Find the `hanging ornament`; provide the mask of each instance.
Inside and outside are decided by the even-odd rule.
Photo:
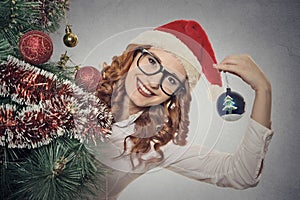
[[[227,76],[225,72],[226,83],[227,85],[226,92],[223,93],[218,97],[217,102],[217,110],[219,114],[224,120],[229,121],[235,121],[239,119],[243,116],[243,114],[245,111],[245,103],[244,98],[238,93],[230,90],[232,89],[229,86]]]
[[[37,65],[42,64],[48,61],[50,58],[53,52],[53,44],[51,38],[46,34],[41,31],[35,30],[31,31],[27,31],[20,39],[18,45],[19,51],[25,61],[32,64]]]
[[[100,71],[95,68],[91,66],[86,66],[78,69],[77,73],[76,71],[75,80],[76,84],[80,86],[82,88],[89,92],[95,92],[100,81],[101,81],[102,77]]]
[[[63,40],[64,44],[68,47],[75,47],[78,43],[78,39],[77,35],[73,33],[70,27],[66,11],[66,8],[64,8],[64,13],[66,25],[65,32],[65,36],[64,34]]]
[[[75,47],[78,43],[78,38],[76,34],[72,33],[70,26],[71,25],[66,25],[65,33],[66,33],[63,38],[63,40],[64,44],[68,47]]]

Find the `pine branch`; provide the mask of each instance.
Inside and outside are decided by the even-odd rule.
[[[31,150],[25,149],[9,149],[6,147],[0,147],[0,168],[1,172],[0,177],[1,179],[0,196],[1,199],[8,199],[9,195],[14,193],[15,192],[15,188],[13,184],[13,180],[16,178],[14,173],[11,173],[11,167],[9,166],[13,165],[18,162],[23,162],[25,158],[29,155],[30,151]]]
[[[59,23],[62,18],[64,18],[65,10],[68,10],[69,8],[69,0],[52,0],[54,1],[48,0],[33,0],[31,1],[40,2],[40,10],[44,11],[42,12],[41,13],[41,19],[39,22],[41,27],[43,27],[43,30],[49,32],[55,32],[59,27],[60,26]]]
[[[0,41],[0,60],[4,60],[10,55],[17,56],[14,53],[14,51],[12,47],[8,42],[8,41],[3,39],[1,40]]]
[[[10,172],[10,177],[13,177],[12,182],[8,185],[14,188],[14,192],[9,194],[8,198],[15,199],[51,199],[55,200],[66,199],[82,199],[82,197],[86,195],[83,191],[88,192],[93,190],[92,183],[98,183],[98,189],[104,188],[104,175],[107,171],[104,166],[100,165],[88,151],[83,144],[79,143],[78,140],[65,137],[61,137],[47,145],[31,151],[28,157],[22,162],[9,162],[6,174]]]
[[[30,30],[34,30],[35,29],[39,30],[40,28],[39,24],[35,23],[39,20],[40,14],[39,8],[40,4],[37,2],[29,2],[22,0],[14,0],[16,1],[9,0],[5,0],[0,2],[0,6],[1,8],[0,12],[2,17],[2,23],[0,23],[0,40],[4,40],[8,42],[17,54],[17,48],[19,39],[22,34]]]
[[[64,68],[61,67],[57,61],[57,63],[53,62],[50,62],[39,65],[38,67],[54,74],[58,77],[58,79],[64,80],[68,80],[73,82],[74,80],[74,75],[76,71],[77,66],[68,66]]]
[[[74,137],[81,141],[91,140],[95,142],[95,138],[106,139],[109,135],[113,121],[113,117],[107,106],[92,94],[88,93],[69,81],[65,80],[58,80],[54,74],[50,73],[9,56],[8,62],[0,65],[0,97],[9,98],[20,105],[24,105],[24,109],[20,111],[13,105],[8,104],[0,105],[0,145],[8,144],[9,148],[35,148],[47,144],[53,139],[62,135],[67,131],[70,137]]]
[[[45,32],[55,32],[59,28],[59,24],[60,20],[64,17],[64,9],[68,9],[69,4],[67,0],[57,0],[53,1],[49,0],[4,0],[0,2],[0,14],[1,18],[0,23],[0,44],[5,43],[6,45],[10,44],[10,55],[16,56],[20,58],[18,47],[18,43],[21,36],[26,32],[32,30],[39,30]],[[0,48],[1,59],[4,60],[9,53],[3,54],[3,48]]]
[[[15,59],[21,58],[18,48],[19,38],[26,32],[30,30],[40,30],[44,32],[55,32],[59,27],[59,22],[64,16],[64,9],[68,9],[69,0],[1,0],[0,5],[0,58],[3,62],[9,55],[14,56],[8,66],[4,63],[0,65],[0,141],[6,141],[11,137],[15,140],[14,147],[24,147],[19,138],[23,138],[25,143],[31,142],[37,139],[41,139],[42,148],[29,149],[38,146],[28,145],[28,149],[9,148],[8,143],[4,142],[0,148],[0,176],[1,180],[0,193],[0,199],[67,199],[81,199],[87,197],[86,193],[91,193],[104,187],[104,175],[109,171],[99,163],[80,140],[88,139],[90,130],[85,128],[86,122],[83,116],[90,120],[89,126],[98,134],[99,124],[106,129],[110,129],[112,118],[105,105],[100,104],[95,98],[79,89],[66,79],[72,80],[75,67],[59,68],[57,63],[50,62],[39,66],[30,66]],[[60,133],[46,135],[52,132],[58,121],[67,112],[73,112],[72,107],[68,107],[68,101],[75,102],[79,112],[73,116],[78,118],[76,130],[72,130],[72,123],[66,121],[73,118],[66,117],[63,121],[67,125],[58,131],[65,132],[64,136],[58,137]],[[37,126],[40,131],[43,127],[51,129],[45,131],[44,137],[38,136]],[[35,126],[48,118],[49,125]],[[72,90],[71,94],[66,94],[65,86]],[[34,117],[45,115],[38,120]],[[14,71],[10,67],[18,67]],[[24,130],[20,127],[23,122]],[[38,123],[29,123],[30,120]],[[47,140],[51,136],[52,140]],[[76,138],[68,138],[71,136]]]

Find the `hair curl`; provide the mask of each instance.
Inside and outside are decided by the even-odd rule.
[[[156,106],[146,107],[141,115],[137,119],[135,122],[135,132],[124,139],[124,150],[122,155],[127,151],[128,141],[131,141],[130,157],[133,167],[137,167],[144,161],[146,165],[153,163],[158,163],[164,159],[164,154],[160,148],[172,140],[174,144],[182,146],[186,144],[186,140],[189,129],[189,113],[191,98],[190,92],[187,79],[185,80],[185,92],[181,92],[171,97],[168,101]],[[97,97],[106,103],[114,115],[116,121],[118,121],[118,112],[121,108],[125,94],[125,81],[126,75],[133,61],[136,54],[136,49],[141,48],[148,49],[152,47],[148,45],[142,45],[130,44],[123,53],[122,55],[113,57],[111,65],[104,63],[104,67],[102,73],[103,78],[102,79],[97,90]],[[149,152],[153,148],[159,155],[159,157],[153,157],[145,160],[142,156]],[[138,158],[138,165],[134,166],[133,159],[134,157]],[[175,107],[171,108],[172,103],[176,105]]]

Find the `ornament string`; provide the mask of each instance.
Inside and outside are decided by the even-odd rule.
[[[230,88],[227,74],[228,73],[224,72],[225,82],[226,84],[226,88]]]
[[[66,9],[66,8],[64,5],[63,12],[64,10],[64,15],[66,26],[70,26],[69,23],[67,14]]]

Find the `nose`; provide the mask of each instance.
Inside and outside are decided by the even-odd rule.
[[[150,77],[149,76],[148,83],[149,81],[149,86],[153,89],[159,89],[160,83],[162,78],[162,74],[160,73],[154,75]]]
[[[159,89],[159,84],[160,86],[159,82],[156,82],[150,81],[149,84],[152,89],[157,89],[155,90]]]

